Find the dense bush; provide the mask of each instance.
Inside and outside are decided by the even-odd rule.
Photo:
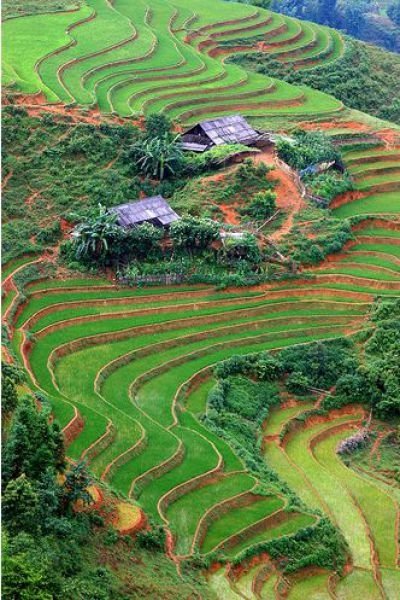
[[[341,155],[334,147],[330,138],[321,131],[307,131],[299,130],[293,133],[293,140],[280,139],[277,143],[277,148],[278,156],[291,167],[300,171],[310,166],[323,162],[335,161],[341,164]]]
[[[298,230],[295,230],[286,244],[282,246],[282,251],[286,254],[290,254],[291,258],[298,263],[306,265],[315,265],[325,259],[328,255],[340,252],[345,244],[354,238],[350,222],[347,220],[343,221],[330,217],[326,217],[317,221],[312,232],[312,236],[305,235]]]
[[[313,195],[315,195],[327,200],[327,204],[338,195],[353,189],[354,185],[349,175],[348,174],[342,175],[337,172],[331,171],[312,176],[309,175],[303,178],[303,181],[309,189]]]
[[[280,357],[284,371],[292,376],[296,374],[295,380],[297,384],[304,383],[308,379],[308,387],[313,387],[326,390],[335,384],[338,378],[342,375],[353,373],[357,365],[354,355],[354,347],[351,341],[347,339],[340,339],[327,342],[316,342],[302,346],[294,346],[286,349],[281,352]],[[302,379],[298,378],[301,374]]]
[[[363,403],[371,407],[375,416],[382,418],[391,418],[400,416],[400,363],[398,359],[400,350],[400,299],[378,303],[374,308],[371,318],[375,328],[365,344],[365,355],[363,360],[357,362],[353,373],[344,373],[337,379],[336,395],[323,403],[327,408],[353,402]]]
[[[242,210],[242,214],[247,215],[253,219],[262,222],[269,218],[276,210],[276,194],[268,190],[266,191],[257,193],[252,199],[249,204],[245,206]]]
[[[265,552],[279,563],[284,572],[290,573],[303,568],[316,565],[340,572],[344,566],[348,549],[345,541],[339,530],[326,518],[321,518],[316,525],[304,528],[293,535],[282,537],[250,547],[235,558],[234,564],[238,564],[245,559],[249,559],[253,556]]]
[[[178,253],[184,251],[190,255],[201,252],[209,248],[212,242],[220,238],[220,226],[217,222],[207,219],[203,219],[187,216],[172,223],[170,230],[170,235],[174,249]]]
[[[380,45],[392,51],[400,50],[399,35],[400,31],[399,6],[398,0],[392,0],[385,15],[385,6],[370,0],[273,0],[272,8],[291,16],[309,20],[336,28],[360,39]]]

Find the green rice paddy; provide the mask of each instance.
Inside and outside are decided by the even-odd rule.
[[[210,115],[210,90],[220,112],[240,110],[246,114],[307,114],[340,110],[341,104],[332,98],[312,90],[275,82],[276,91],[263,95],[260,91],[270,85],[270,80],[263,75],[248,74],[238,66],[224,62],[216,50],[222,47],[234,52],[235,43],[248,43],[250,51],[260,40],[264,45],[264,50],[278,59],[300,67],[341,57],[343,43],[339,35],[327,28],[281,16],[243,4],[230,4],[228,21],[224,2],[176,0],[166,3],[162,0],[153,0],[151,8],[143,1],[134,6],[126,0],[117,0],[112,6],[104,0],[88,0],[79,11],[21,17],[7,21],[4,28],[4,84],[16,92],[33,93],[42,92],[49,101],[91,107],[98,106],[102,112],[115,112],[121,116],[160,111],[182,121],[190,121],[193,115]],[[46,32],[46,36],[39,37],[31,44],[31,30]]]

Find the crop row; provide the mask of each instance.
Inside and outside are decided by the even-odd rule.
[[[188,4],[184,1],[167,2],[156,0],[149,6],[143,1],[133,5],[126,0],[117,0],[112,6],[103,0],[89,0],[86,12],[74,11],[65,14],[24,17],[7,22],[5,28],[5,82],[28,92],[43,92],[49,100],[90,107],[98,105],[101,111],[127,116],[137,113],[162,111],[183,122],[225,111],[242,111],[249,115],[270,113],[301,114],[335,111],[341,109],[341,104],[321,93],[303,90],[258,74],[248,74],[240,67],[224,62],[224,49],[234,53],[236,43],[269,53],[277,59],[301,68],[339,57],[342,50],[342,38],[330,30],[310,23],[302,22],[244,5],[229,6],[230,20],[226,19],[226,4],[207,1]],[[28,37],[31,19],[37,19],[36,28],[46,30],[51,19],[56,39],[42,40],[31,48]],[[20,73],[18,80],[13,80],[12,71]],[[215,102],[209,107],[210,91]],[[29,45],[28,53],[20,50]],[[67,25],[67,34],[60,35]]]

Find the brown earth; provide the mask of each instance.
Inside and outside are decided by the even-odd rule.
[[[254,161],[257,163],[263,162],[269,165],[273,164],[275,168],[269,176],[269,179],[276,182],[274,191],[276,194],[276,204],[277,208],[287,213],[286,217],[280,228],[272,233],[269,237],[272,241],[278,241],[288,233],[290,232],[293,226],[295,216],[299,211],[305,207],[305,203],[291,175],[279,167],[276,163],[276,157],[274,148],[270,147],[265,149],[254,157]]]
[[[78,107],[73,106],[69,107],[59,103],[50,104],[41,92],[40,94],[29,95],[19,94],[13,97],[14,104],[23,106],[26,110],[29,116],[40,117],[44,114],[50,114],[61,117],[67,117],[70,122],[75,123],[86,123],[94,125],[98,125],[104,122],[123,125],[130,122],[141,128],[143,127],[143,119],[136,120],[127,118],[122,118],[109,115],[105,116],[97,109],[92,108],[83,110]],[[3,97],[3,106],[12,103]]]

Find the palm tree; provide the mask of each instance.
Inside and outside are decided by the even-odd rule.
[[[160,137],[156,137],[151,139],[144,139],[137,143],[132,147],[134,156],[135,156],[140,167],[145,174],[158,179],[163,180],[168,174],[175,174],[177,168],[183,160],[183,154],[177,142],[179,136],[173,137],[167,132]]]
[[[76,246],[76,255],[78,259],[89,256],[96,258],[104,256],[110,251],[110,243],[120,237],[122,232],[120,227],[116,224],[117,214],[112,212],[108,212],[105,206],[98,204],[98,213],[89,217],[83,222],[76,226],[72,234],[73,241]]]

